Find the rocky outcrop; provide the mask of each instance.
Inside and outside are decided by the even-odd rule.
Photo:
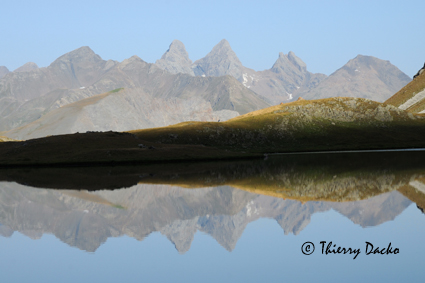
[[[425,62],[424,65],[413,77],[413,79],[414,79],[420,75],[425,71]]]
[[[288,112],[304,121],[315,119],[326,119],[343,122],[379,121],[384,122],[388,122],[393,121],[394,117],[410,120],[416,119],[414,116],[392,105],[382,105],[370,100],[358,98],[335,98],[331,100],[320,100],[304,105],[291,105],[284,107],[277,112]]]

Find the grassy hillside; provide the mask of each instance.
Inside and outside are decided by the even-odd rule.
[[[15,141],[15,140],[9,138],[4,136],[0,136],[0,142],[2,142]]]
[[[399,107],[419,93],[425,90],[425,71],[404,87],[385,102],[385,103]],[[425,110],[425,99],[422,99],[406,109],[408,111],[413,113],[417,113]]]
[[[167,127],[134,131],[129,132],[142,139],[165,144],[195,144],[207,146],[214,146],[231,150],[243,150],[262,153],[273,152],[317,151],[328,150],[369,149],[420,147],[424,145],[421,135],[425,133],[425,120],[420,116],[405,112],[393,106],[379,103],[365,99],[351,98],[330,98],[310,101],[305,100],[275,106],[245,114],[221,123],[187,122]]]
[[[424,148],[425,120],[423,116],[410,113],[393,106],[359,98],[330,98],[310,101],[300,101],[274,106],[246,114],[224,122],[186,122],[166,127],[132,131],[128,133],[106,132],[93,132],[81,134],[54,136],[14,143],[0,143],[0,164],[56,164],[134,162],[171,161],[234,158],[262,156],[266,153],[374,149],[413,148]]]

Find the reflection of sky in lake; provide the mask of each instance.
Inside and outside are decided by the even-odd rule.
[[[364,281],[384,282],[397,281],[420,282],[425,274],[422,257],[425,249],[421,246],[425,229],[425,217],[413,203],[392,221],[388,221],[373,227],[363,228],[334,210],[312,214],[310,223],[296,236],[292,234],[286,235],[274,219],[261,218],[248,224],[233,251],[229,252],[210,236],[202,232],[197,232],[189,250],[184,254],[179,254],[169,240],[158,232],[152,233],[142,241],[138,241],[128,236],[110,238],[92,254],[69,246],[51,235],[44,235],[37,241],[16,232],[9,238],[0,237],[0,276],[3,282],[172,282],[264,282],[301,281],[353,282]],[[352,255],[321,255],[320,241],[330,241],[344,247],[361,248],[361,254],[354,261]],[[385,247],[391,242],[392,246],[401,249],[398,255],[364,255],[365,241],[369,241],[376,246]],[[317,245],[314,255],[307,256],[301,253],[301,245],[308,240]]]

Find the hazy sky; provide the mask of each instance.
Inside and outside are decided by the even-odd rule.
[[[330,74],[359,54],[373,56],[389,61],[409,76],[413,76],[425,62],[425,50],[424,21],[425,1],[390,1],[359,0],[353,1],[266,1],[159,1],[95,1],[87,0],[59,1],[12,1],[0,0],[0,36],[0,65],[8,67],[11,71],[30,61],[37,63],[41,68],[47,66],[60,56],[82,46],[89,46],[105,60],[112,59],[120,61],[135,55],[152,64],[160,58],[174,38],[184,43],[191,59],[194,61],[203,57],[223,38],[227,39],[243,64],[247,67],[257,70],[269,69],[278,57],[279,52],[287,53],[291,50],[306,63],[309,71]]]

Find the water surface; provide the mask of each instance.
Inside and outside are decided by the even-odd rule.
[[[356,282],[363,280],[379,282],[401,280],[421,282],[425,274],[422,264],[422,255],[425,250],[422,244],[425,227],[424,206],[425,168],[422,164],[423,152],[409,153],[378,153],[313,155],[269,157],[265,160],[256,160],[186,164],[159,164],[126,167],[48,168],[12,168],[0,170],[0,277],[3,282],[117,282],[219,282],[261,282],[303,281]],[[321,241],[346,248],[360,248],[360,253],[355,260],[353,254],[322,254]],[[390,246],[400,249],[398,254],[365,254],[366,241],[381,249]],[[315,251],[310,255],[303,254],[301,247],[306,241],[315,244]]]

